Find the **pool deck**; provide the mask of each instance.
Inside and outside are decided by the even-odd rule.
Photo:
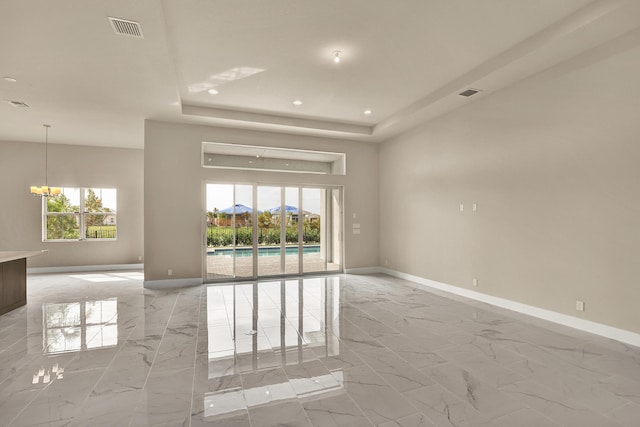
[[[299,255],[287,255],[285,258],[285,273],[281,271],[280,256],[266,256],[258,257],[258,276],[275,276],[283,274],[299,274]],[[207,268],[207,279],[212,280],[229,278],[233,278],[233,256],[206,256]],[[340,271],[340,266],[333,263],[327,263],[325,268],[325,263],[319,253],[303,254],[304,273],[331,271]],[[253,260],[252,256],[236,257],[236,278],[252,278]]]

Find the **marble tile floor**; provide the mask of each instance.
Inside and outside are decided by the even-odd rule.
[[[28,280],[28,305],[0,317],[0,426],[372,426],[640,426],[640,349],[481,303],[421,289],[406,281],[382,275],[341,275],[194,287],[172,290],[150,290],[142,288],[142,273],[135,271],[29,275]]]

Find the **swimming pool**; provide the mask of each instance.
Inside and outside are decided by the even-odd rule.
[[[258,247],[258,256],[280,256],[280,247]],[[207,256],[233,256],[233,249],[229,248],[223,248],[221,249],[216,249],[207,253]],[[248,257],[252,256],[253,252],[252,248],[235,248],[236,257]],[[320,253],[320,245],[309,245],[303,247],[303,254]],[[285,255],[298,255],[298,246],[290,246],[285,249],[286,250]]]

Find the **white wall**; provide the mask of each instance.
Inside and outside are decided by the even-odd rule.
[[[635,332],[640,332],[640,312],[637,305],[640,300],[640,185],[640,147],[637,130],[637,108],[632,119],[629,110],[618,104],[614,94],[597,102],[589,100],[603,93],[599,84],[577,84],[584,73],[589,73],[591,81],[598,81],[598,68],[607,63],[573,73],[562,73],[547,79],[532,79],[516,87],[493,94],[383,144],[380,149],[380,264],[394,270]],[[576,299],[586,302],[586,311],[582,313],[575,310]],[[472,278],[478,278],[478,287],[473,289]],[[478,212],[472,212],[472,203],[478,203]],[[620,107],[618,118],[610,113]],[[459,211],[459,204],[464,204],[464,212]]]
[[[118,192],[118,237],[116,241],[102,242],[42,242],[42,219],[41,198],[29,194],[30,185],[44,185],[44,143],[0,142],[0,250],[49,250],[48,254],[29,259],[28,267],[37,267],[99,265],[140,263],[137,257],[143,255],[143,150],[103,148],[54,144],[49,144],[49,184],[57,186],[80,187],[116,188]]]
[[[187,279],[202,278],[203,225],[204,182],[227,182],[277,184],[319,184],[344,186],[345,210],[345,231],[351,231],[353,221],[361,223],[361,235],[345,234],[345,268],[368,267],[378,264],[378,193],[377,189],[378,145],[331,139],[240,130],[218,127],[145,121],[145,280]],[[341,176],[201,168],[201,145],[202,141],[232,143],[337,152],[344,152],[347,156],[347,175]],[[168,276],[167,269],[173,269],[173,276]],[[357,213],[357,219],[353,220],[353,213]]]

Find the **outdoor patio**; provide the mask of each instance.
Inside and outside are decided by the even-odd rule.
[[[262,277],[267,276],[275,276],[285,274],[299,274],[299,255],[287,255],[285,258],[285,269],[284,273],[281,270],[281,263],[280,256],[258,256],[258,276]],[[207,256],[207,280],[213,280],[229,278],[233,278],[233,257],[230,255]],[[336,272],[340,270],[340,265],[327,262],[325,270],[325,262],[319,253],[303,254],[303,263],[304,273],[320,272],[331,271]],[[244,277],[248,278],[252,278],[253,256],[246,256],[244,257],[236,257],[236,273],[235,277],[240,278]]]

